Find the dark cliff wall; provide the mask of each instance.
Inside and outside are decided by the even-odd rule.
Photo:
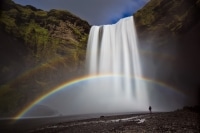
[[[30,5],[24,6],[19,5],[10,0],[1,0],[0,21],[0,40],[1,38],[0,50],[0,114],[9,113],[13,113],[31,100],[39,94],[43,93],[65,81],[70,77],[72,77],[80,73],[84,70],[84,63],[86,51],[86,46],[90,25],[85,21],[67,11],[53,9],[47,12],[36,8]]]
[[[143,8],[136,13],[134,15],[140,45],[144,51],[143,52],[143,56],[145,56],[144,67],[146,70],[146,76],[152,77],[157,80],[163,81],[176,87],[185,94],[191,96],[192,101],[197,102],[199,95],[200,77],[200,58],[199,54],[200,46],[200,14],[200,1],[198,0],[150,0]]]

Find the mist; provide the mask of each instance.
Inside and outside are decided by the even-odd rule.
[[[46,106],[46,108],[34,109],[32,108],[24,117],[33,116],[38,117],[33,114],[37,114],[45,116],[48,114],[43,112],[49,112],[49,115],[70,115],[91,114],[122,113],[133,112],[131,113],[148,112],[148,106],[151,105],[153,109],[153,112],[162,111],[172,111],[182,107],[185,103],[183,102],[187,100],[187,98],[184,94],[180,93],[172,88],[169,88],[169,86],[165,86],[162,84],[146,80],[137,79],[138,81],[147,85],[148,99],[148,103],[142,103],[135,102],[136,98],[134,95],[134,87],[132,93],[132,98],[127,98],[125,92],[122,87],[119,93],[115,91],[109,82],[112,82],[114,77],[109,77],[103,78],[98,78],[87,80],[68,86],[57,92],[49,96],[39,103],[38,105]],[[122,80],[125,77],[117,77]],[[48,106],[49,111],[45,111],[46,109]],[[142,96],[137,96],[140,97]]]
[[[142,65],[141,65],[144,72],[144,76],[159,82],[161,82],[174,88],[178,91],[184,94],[187,98],[187,100],[183,100],[182,102],[182,106],[192,105],[196,105],[199,104],[199,84],[200,80],[199,80],[198,76],[200,73],[199,68],[198,68],[200,63],[198,58],[196,48],[197,50],[197,46],[194,42],[193,45],[188,46],[187,42],[184,42],[184,40],[179,41],[176,37],[171,36],[164,38],[161,43],[158,38],[159,31],[157,31],[150,35],[144,35],[139,37],[141,59]],[[173,97],[172,95],[170,98]]]
[[[129,82],[127,82],[127,76],[123,72],[122,68],[127,68],[126,64],[130,61],[125,58],[123,60],[115,61],[120,64],[113,64],[107,65],[110,63],[109,59],[112,53],[113,52],[105,52],[105,48],[103,56],[108,53],[108,56],[104,56],[106,62],[100,62],[104,64],[95,64],[98,60],[98,58],[103,59],[103,57],[97,57],[100,55],[89,55],[88,57],[92,58],[96,57],[92,63],[91,61],[92,74],[100,73],[99,75],[92,78],[86,78],[68,86],[67,85],[57,92],[50,95],[38,104],[41,104],[46,106],[52,110],[54,110],[59,113],[57,114],[64,115],[97,114],[108,113],[147,112],[149,106],[152,106],[152,110],[156,112],[165,111],[172,111],[181,108],[186,105],[191,103],[192,100],[190,98],[184,91],[175,79],[180,75],[182,71],[177,71],[177,61],[180,57],[179,50],[176,46],[176,41],[172,39],[166,43],[170,44],[161,46],[156,44],[156,42],[152,36],[151,41],[145,42],[145,39],[139,40],[139,53],[141,65],[142,74],[137,77],[132,74],[128,76],[130,83],[131,88],[126,87]],[[119,72],[121,76],[112,75],[106,76],[104,75],[105,71],[112,73],[113,68],[110,66],[117,66],[117,70],[119,68]],[[107,37],[102,41],[109,42]],[[95,38],[94,42],[98,42],[99,39]],[[135,56],[135,52],[129,55]],[[132,67],[129,69],[133,69],[131,64],[127,65]],[[125,49],[124,46],[119,49]],[[132,35],[135,33],[130,33],[128,34]],[[90,77],[89,73],[86,77]],[[136,61],[133,65],[138,63]],[[127,89],[131,89],[129,90],[127,94]],[[112,58],[111,61],[116,59]],[[104,30],[109,30],[101,28]],[[116,57],[121,57],[117,55]],[[103,69],[100,67],[103,66]],[[128,26],[132,25],[132,23]],[[105,28],[109,26],[103,27]],[[129,51],[125,51],[126,53]],[[121,65],[120,69],[119,65]]]

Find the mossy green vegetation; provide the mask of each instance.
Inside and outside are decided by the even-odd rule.
[[[174,0],[170,1],[166,0],[151,0],[150,2],[146,4],[143,8],[133,15],[135,16],[137,28],[141,30],[142,29],[147,29],[151,32],[156,31],[163,29],[168,30],[168,31],[173,33],[174,34],[178,34],[182,32],[187,32],[185,31],[189,30],[189,26],[190,20],[194,22],[191,22],[194,24],[198,22],[194,20],[199,18],[197,14],[199,13],[196,13],[200,10],[198,6],[199,0],[191,0],[193,1],[185,0],[180,0],[178,1]]]
[[[54,46],[50,48],[49,46],[55,45],[59,45],[58,42],[65,43],[71,43],[68,45],[75,45],[75,47],[85,48],[87,40],[88,33],[90,26],[84,21],[72,14],[67,11],[53,9],[48,12],[37,9],[31,6],[26,6],[14,5],[12,2],[12,7],[7,10],[3,10],[1,16],[0,25],[1,29],[19,39],[24,41],[24,42],[38,60],[43,60],[50,54],[44,55],[44,53],[49,53],[55,54],[56,50],[54,49],[60,46]],[[61,32],[65,32],[66,37],[62,37]],[[53,28],[57,28],[57,34]],[[60,30],[67,30],[65,31],[58,31]],[[70,39],[72,41],[66,41]],[[48,49],[48,52],[44,51]],[[84,23],[82,24],[79,23]]]
[[[23,6],[16,4],[11,0],[4,0],[0,13],[0,32],[7,38],[1,38],[4,43],[0,45],[7,45],[0,50],[2,56],[1,60],[3,60],[2,65],[0,65],[0,74],[6,75],[10,75],[0,82],[0,115],[13,114],[22,107],[39,95],[58,85],[68,79],[71,75],[75,75],[81,68],[83,69],[86,51],[86,46],[90,25],[85,21],[67,11],[53,9],[47,12],[29,5]],[[3,58],[3,56],[16,57],[17,61],[12,58]],[[21,67],[16,70],[21,70],[16,73],[14,67]],[[8,41],[4,39],[10,39]]]
[[[134,14],[134,16],[138,33],[139,38],[143,38],[141,40],[147,44],[153,43],[159,47],[161,46],[165,46],[171,43],[172,42],[178,41],[181,37],[182,36],[189,32],[192,28],[193,27],[198,25],[200,19],[199,15],[200,7],[198,4],[200,0],[170,0],[172,1],[164,0],[150,0],[144,7]]]
[[[158,0],[151,0],[151,2],[147,3],[147,5],[136,13],[135,16],[138,20],[139,18],[139,23],[142,25],[146,26],[150,26],[156,19],[157,12],[154,12],[155,7],[160,5],[160,1]]]
[[[143,8],[134,14],[134,17],[140,44],[142,48],[146,48],[154,54],[163,55],[165,54],[171,56],[175,60],[171,62],[163,58],[159,60],[156,55],[154,57],[146,58],[153,61],[152,62],[156,67],[155,73],[158,80],[162,80],[167,83],[180,87],[179,89],[183,92],[194,101],[198,99],[199,86],[198,81],[199,69],[199,51],[196,49],[199,49],[200,21],[200,11],[199,0],[150,0]],[[194,82],[190,84],[189,77],[194,78]],[[166,67],[169,73],[163,72]],[[191,71],[185,72],[186,68]],[[191,84],[188,86],[186,85]]]

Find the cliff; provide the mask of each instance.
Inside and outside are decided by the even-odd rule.
[[[134,14],[135,21],[139,39],[140,47],[145,51],[141,52],[145,58],[143,58],[144,62],[143,66],[147,77],[151,77],[154,79],[175,87],[179,91],[190,97],[190,102],[194,103],[198,103],[199,94],[200,79],[199,81],[200,70],[199,72],[200,64],[199,52],[200,48],[200,41],[199,37],[200,33],[200,1],[198,0],[150,0],[144,7]]]
[[[1,2],[0,19],[0,37],[1,41],[0,50],[0,116],[12,115],[14,114],[40,94],[44,93],[54,87],[74,76],[81,74],[84,68],[84,64],[86,51],[86,46],[90,25],[85,21],[67,11],[53,9],[47,12],[29,5],[23,6],[16,4],[10,0],[5,0]],[[152,0],[140,10],[134,14],[139,40],[140,47],[144,50],[142,52],[143,66],[145,76],[150,77],[155,79],[177,87],[186,94],[194,98],[194,102],[199,94],[199,82],[200,69],[199,51],[200,47],[199,43],[200,27],[200,0]]]
[[[193,30],[199,28],[200,23],[200,18],[199,14],[200,8],[200,1],[198,0],[180,0],[176,1],[158,0],[152,0],[148,3],[140,10],[135,14],[134,15],[136,22],[136,26],[139,32],[139,36],[146,36],[144,35],[145,33],[147,37],[148,36],[152,34],[156,36],[156,38],[161,37],[161,38],[170,34],[170,35],[178,37],[180,37],[184,36]]]
[[[9,114],[15,113],[20,107],[26,104],[40,93],[43,93],[65,81],[70,77],[82,73],[84,67],[84,63],[86,51],[87,38],[91,26],[85,21],[67,11],[53,9],[47,12],[36,8],[30,5],[24,6],[19,5],[10,0],[5,0],[1,2],[0,18],[0,35],[1,39],[0,52],[0,58],[1,62],[0,67],[0,114],[8,113]]]

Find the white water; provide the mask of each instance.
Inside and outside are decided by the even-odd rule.
[[[94,26],[91,28],[88,41],[87,56],[88,73],[91,75],[102,75],[106,74],[119,75],[123,75],[123,79],[121,78],[114,78],[117,76],[113,76],[112,80],[108,81],[99,81],[98,85],[91,87],[97,87],[97,86],[103,90],[104,88],[104,93],[111,93],[115,95],[111,97],[117,101],[121,101],[123,99],[127,104],[127,102],[138,108],[147,108],[148,104],[146,88],[145,84],[139,82],[131,77],[142,77],[142,72],[140,64],[140,60],[137,43],[137,37],[133,19],[132,16],[120,20],[118,23],[111,25],[98,26]]]
[[[136,80],[132,77],[138,77],[142,76],[142,70],[140,64],[140,56],[137,44],[137,38],[134,24],[133,17],[129,17],[119,21],[117,24],[113,25],[97,26],[93,26],[90,32],[88,43],[87,55],[88,75],[95,75],[95,78],[85,78],[71,84],[67,83],[66,87],[57,92],[40,102],[41,105],[45,105],[59,113],[68,116],[72,115],[89,114],[93,117],[91,114],[110,114],[117,113],[121,114],[127,112],[133,112],[137,113],[141,111],[148,111],[149,104],[153,107],[152,111],[171,111],[179,107],[184,104],[185,96],[172,90],[173,89],[158,82],[153,82],[150,80]],[[27,117],[38,117],[34,114],[39,114],[46,111],[38,110],[40,112],[31,114],[31,111]],[[114,75],[112,76],[104,76],[104,74]],[[37,111],[34,107],[32,111]],[[144,120],[138,121],[143,122]]]

